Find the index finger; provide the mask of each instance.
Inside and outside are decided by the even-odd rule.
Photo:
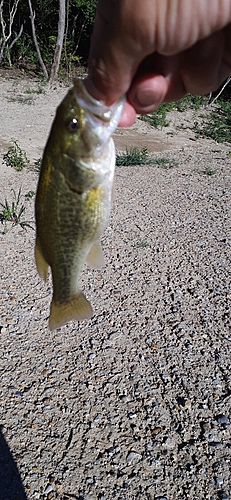
[[[89,75],[86,84],[88,90],[96,99],[103,100],[106,104],[110,105],[122,95],[126,93],[130,86],[137,69],[144,56],[144,52],[139,43],[134,42],[135,36],[129,34],[129,29],[124,30],[124,25],[127,21],[122,17],[126,17],[125,13],[126,9],[120,7],[120,0],[113,1],[100,0],[97,7],[96,16],[92,37],[89,57],[88,70]],[[131,30],[135,29],[135,25]]]

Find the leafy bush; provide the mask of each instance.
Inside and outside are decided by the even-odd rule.
[[[231,105],[229,101],[220,101],[215,110],[211,111],[208,117],[202,119],[202,122],[195,121],[193,126],[193,130],[197,137],[208,138],[212,139],[219,143],[226,142],[231,142]]]
[[[4,163],[8,166],[14,167],[17,171],[21,171],[28,163],[29,165],[29,161],[24,150],[21,149],[17,141],[11,140],[13,141],[9,141],[13,144],[9,148],[7,152],[3,157],[3,163]]]

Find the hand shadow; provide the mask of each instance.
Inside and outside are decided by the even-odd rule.
[[[9,448],[2,434],[0,425],[0,500],[28,500],[22,483],[19,474],[18,470],[11,453]]]

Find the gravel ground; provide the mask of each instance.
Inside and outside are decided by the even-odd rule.
[[[88,322],[71,322],[52,333],[47,329],[51,296],[51,278],[44,285],[37,274],[33,258],[34,234],[32,230],[24,231],[18,226],[0,237],[1,320],[0,369],[0,500],[44,500],[48,499],[109,500],[113,499],[166,500],[229,500],[231,496],[231,472],[230,411],[231,389],[230,358],[231,323],[230,318],[231,289],[230,266],[230,151],[228,145],[218,145],[212,141],[192,141],[191,131],[177,132],[173,125],[161,131],[148,130],[147,125],[138,121],[131,130],[116,132],[117,148],[145,145],[148,140],[154,158],[166,157],[175,162],[173,168],[167,169],[152,165],[129,167],[117,167],[115,179],[115,199],[109,225],[103,236],[102,243],[107,265],[100,271],[84,270],[81,276],[81,288],[94,306],[95,316]],[[1,108],[7,119],[0,123],[2,153],[6,152],[11,138],[17,139],[32,161],[40,156],[55,108],[66,89],[62,88],[46,90],[46,94],[33,94],[34,104],[12,99],[12,95],[18,96],[29,87],[28,82],[15,82],[2,77],[0,84],[2,99]],[[24,201],[24,195],[36,187],[38,176],[31,166],[19,172],[0,164],[0,202],[12,198],[11,189],[18,190],[22,186],[22,202],[26,205],[25,219],[33,220],[33,201]],[[206,175],[206,167],[216,171],[214,175]]]

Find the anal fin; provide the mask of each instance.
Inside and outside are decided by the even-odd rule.
[[[51,305],[49,323],[49,329],[53,330],[60,327],[64,325],[69,321],[74,320],[80,320],[89,319],[93,316],[93,311],[90,303],[80,290],[69,302],[63,303],[56,303],[53,298]]]
[[[35,252],[35,260],[38,273],[43,280],[46,281],[47,278],[49,265],[47,263],[42,254],[39,243],[38,244],[38,239],[36,239]]]

